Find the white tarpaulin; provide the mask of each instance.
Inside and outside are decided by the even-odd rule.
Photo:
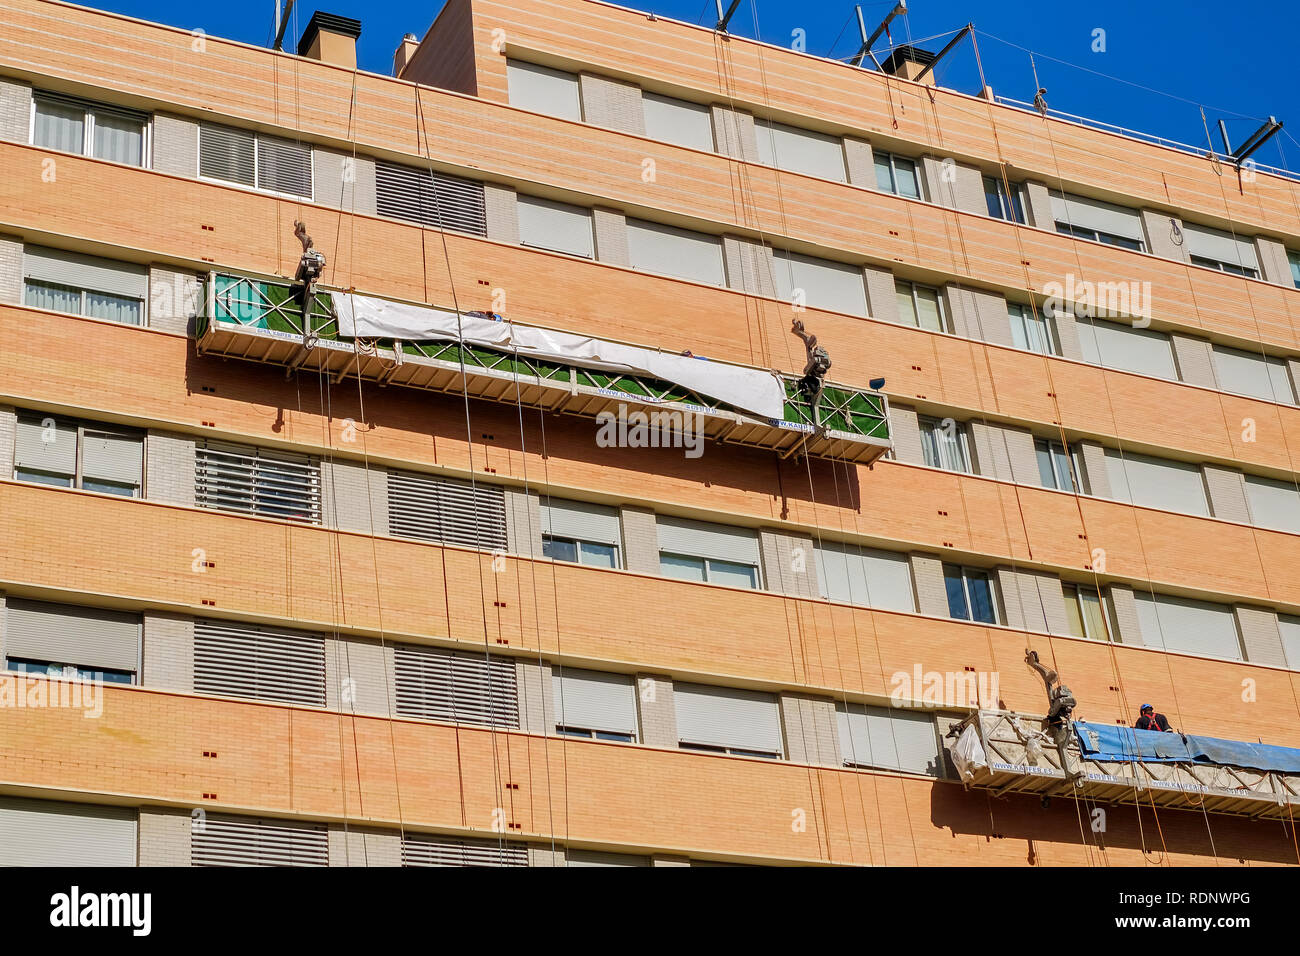
[[[963,780],[969,780],[973,778],[974,772],[987,766],[985,753],[974,725],[968,725],[963,731],[956,742],[950,749],[951,756],[958,771]]]
[[[404,340],[452,340],[517,354],[522,357],[564,362],[614,372],[648,375],[695,391],[764,417],[780,420],[784,418],[785,385],[768,371],[737,366],[611,342],[583,335],[516,324],[475,315],[461,315],[459,322],[455,312],[354,294],[332,293],[341,336]]]

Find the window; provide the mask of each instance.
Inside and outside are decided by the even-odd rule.
[[[1183,226],[1186,247],[1192,264],[1241,276],[1260,278],[1259,264],[1253,240],[1220,230],[1185,222]]]
[[[1252,523],[1260,527],[1276,529],[1300,534],[1300,493],[1294,480],[1283,481],[1247,474],[1244,479],[1247,499]]]
[[[24,303],[29,307],[67,313],[133,325],[143,325],[148,285],[148,271],[143,267],[88,255],[44,247],[26,246],[23,253]]]
[[[930,467],[956,472],[973,473],[969,450],[969,441],[966,423],[957,422],[952,419],[939,419],[928,417],[920,417],[919,424],[924,464]]]
[[[1279,615],[1279,623],[1284,652],[1288,667],[1293,670],[1300,670],[1300,617],[1285,615]]]
[[[782,734],[777,697],[773,694],[739,689],[676,682],[672,690],[680,748],[735,755],[779,759],[782,755]]]
[[[137,829],[137,812],[134,808],[99,806],[83,803],[68,803],[16,797],[0,797],[0,867],[62,866],[67,867],[131,867],[136,865]]]
[[[526,196],[519,196],[517,202],[520,238],[522,245],[594,259],[595,252],[591,211],[582,207]]]
[[[1140,212],[1102,201],[1052,190],[1049,194],[1057,231],[1080,238],[1138,251],[1146,250]]]
[[[307,632],[213,620],[197,619],[194,626],[194,690],[198,693],[267,700],[317,706],[325,705],[325,649],[323,636]]]
[[[940,294],[938,289],[902,280],[896,280],[895,285],[900,321],[904,324],[938,332],[948,332],[946,317]]]
[[[543,554],[551,559],[607,568],[618,568],[622,566],[620,550],[621,526],[617,509],[583,502],[544,499],[541,506],[541,521]]]
[[[1070,492],[1084,492],[1080,477],[1083,473],[1081,457],[1077,446],[1072,447],[1067,455],[1065,447],[1060,441],[1044,439],[1035,439],[1035,448],[1041,483],[1046,488]]]
[[[874,152],[874,163],[878,188],[882,191],[905,197],[921,199],[920,182],[916,164],[913,160],[878,150]]]
[[[17,419],[14,479],[130,497],[140,497],[142,485],[143,434],[134,430],[114,428],[93,423],[23,412]]]
[[[313,194],[312,163],[312,149],[309,145],[244,129],[202,123],[199,130],[199,177],[232,183],[261,190],[311,199]]]
[[[380,215],[418,223],[435,228],[452,230],[483,237],[487,236],[484,185],[479,182],[421,168],[411,167],[379,160],[376,164],[376,192],[377,210]]]
[[[863,271],[860,267],[775,249],[773,268],[777,296],[786,301],[815,308],[846,313],[866,317],[867,309]]]
[[[1235,615],[1231,606],[1148,592],[1136,594],[1137,612],[1143,644],[1172,651],[1238,660],[1243,659]]]
[[[646,135],[651,139],[711,152],[715,150],[711,111],[707,106],[653,93],[642,92],[643,113]]]
[[[1108,478],[1113,496],[1116,500],[1129,502],[1135,505],[1208,517],[1211,513],[1201,467],[1184,462],[1125,452],[1107,448],[1105,452]]]
[[[907,555],[840,543],[824,542],[815,548],[816,567],[822,596],[834,601],[896,611],[915,612],[916,608],[910,563]]]
[[[955,619],[994,624],[999,623],[999,611],[991,575],[985,571],[945,564],[943,570],[950,617]]]
[[[1300,253],[1292,252],[1288,252],[1288,259],[1293,283],[1296,288],[1300,288]]]
[[[136,166],[145,165],[149,124],[148,115],[39,91],[33,95],[32,108],[31,143],[36,146]]]
[[[674,578],[752,589],[760,588],[758,535],[752,530],[661,516],[657,520],[661,573]]]
[[[511,658],[492,657],[483,653],[455,652],[435,648],[400,644],[395,647],[394,668],[397,713],[404,716],[508,728],[519,728],[518,700],[515,663]]]
[[[1213,345],[1213,353],[1216,378],[1222,390],[1274,402],[1295,405],[1296,397],[1287,362],[1282,359],[1218,345]]]
[[[837,703],[836,708],[841,756],[844,766],[883,769],[923,774],[934,777],[942,777],[944,764],[941,756],[936,726],[932,715],[925,712],[870,705]]]
[[[232,511],[319,524],[321,519],[320,469],[318,460],[300,455],[241,446],[207,443],[196,447],[196,503],[198,507]]]
[[[726,282],[721,241],[715,236],[644,221],[628,219],[627,223],[629,258],[631,268],[722,287]]]
[[[527,110],[577,121],[583,120],[578,78],[576,74],[515,60],[507,60],[508,97],[511,105]]]
[[[1009,192],[1006,183],[1001,176],[984,176],[983,183],[988,213],[992,217],[1022,224],[1026,222],[1024,211],[1023,188],[1020,184],[1012,184]]]
[[[519,842],[468,838],[464,839],[406,831],[402,835],[402,865],[410,867],[501,867],[528,866],[528,847]]]
[[[652,865],[650,858],[646,856],[611,852],[572,849],[566,853],[566,865],[570,867],[648,867]]]
[[[1170,339],[1167,334],[1147,329],[1136,328],[1129,324],[1099,320],[1087,319],[1077,322],[1078,335],[1084,361],[1103,367],[1142,374],[1171,381],[1180,381]]]
[[[8,670],[42,676],[76,678],[130,684],[135,682],[140,650],[141,619],[139,615],[95,608],[39,602],[10,598],[4,613],[5,635],[5,665]]]
[[[1059,355],[1058,340],[1052,320],[1043,312],[1029,305],[1008,304],[1008,312],[1013,346],[1017,348],[1045,355]]]
[[[638,727],[635,685],[632,678],[624,675],[577,669],[556,667],[552,680],[557,732],[566,735],[607,741],[636,742]]]
[[[328,831],[325,825],[304,822],[208,814],[202,827],[193,829],[191,841],[192,865],[200,867],[262,866],[285,867],[328,867]]]
[[[1095,640],[1107,640],[1108,636],[1105,620],[1105,611],[1101,596],[1096,588],[1067,584],[1062,586],[1068,627],[1070,635]]]
[[[478,481],[472,482],[393,470],[388,472],[389,534],[486,550],[504,550],[507,546],[504,489],[500,486]]]
[[[828,180],[843,182],[847,180],[843,141],[837,136],[801,129],[783,124],[760,119],[755,122],[759,161],[763,164]]]

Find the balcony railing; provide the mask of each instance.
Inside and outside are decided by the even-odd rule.
[[[891,448],[887,399],[883,394],[827,383],[815,410],[794,376],[782,376],[785,392],[783,419],[763,418],[672,383],[649,377],[521,356],[459,341],[372,341],[342,337],[329,290],[317,290],[303,329],[303,306],[289,283],[214,272],[208,276],[204,312],[196,326],[198,352],[272,364],[329,374],[337,381],[352,375],[384,384],[400,385],[593,417],[624,404],[696,415],[706,437],[723,442],[774,449],[785,457],[800,454],[870,464]]]

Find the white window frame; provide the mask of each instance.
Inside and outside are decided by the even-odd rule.
[[[1054,318],[1043,309],[1036,309],[1031,305],[1016,303],[1008,303],[1008,316],[1012,326],[1013,347],[1034,354],[1060,356],[1059,333],[1055,326]],[[1028,347],[1030,340],[1028,329],[1031,322],[1040,323],[1046,337],[1048,352]],[[1026,348],[1015,344],[1015,322],[1021,322],[1021,336],[1026,343]]]
[[[25,275],[22,280],[22,304],[24,308],[36,309],[60,315],[67,315],[99,322],[108,322],[115,325],[125,325],[129,327],[144,328],[149,326],[148,300],[105,290],[67,283],[52,282],[44,279],[32,279]],[[87,310],[87,295],[109,296],[120,299],[125,299],[140,303],[140,322],[136,326],[90,314]],[[26,298],[28,285],[33,282],[39,285],[59,287],[80,294],[81,309],[77,312],[71,312],[55,309],[47,309],[27,304]]]
[[[23,410],[18,413],[19,418],[35,418],[39,421],[49,418],[58,423],[74,427],[76,431],[75,468],[70,488],[98,494],[109,494],[118,497],[145,498],[144,478],[147,455],[147,434],[131,430],[74,418],[66,418]],[[113,492],[105,492],[84,488],[83,455],[86,430],[124,439],[141,441],[141,466],[140,479],[131,495],[117,495]],[[19,464],[15,458],[12,473],[13,480],[34,484],[42,484],[48,487],[62,487],[27,478],[18,478]]]
[[[875,163],[880,158],[886,158],[890,172],[891,187],[889,193],[897,197],[925,201],[926,192],[923,179],[921,162],[910,157],[899,155],[889,151],[881,150],[873,150],[873,175],[876,169]],[[898,185],[897,163],[901,159],[912,165],[917,186],[918,195],[914,197],[899,192]],[[875,185],[878,191],[882,191],[877,177]]]
[[[1290,268],[1293,284],[1296,288],[1300,289],[1300,252],[1290,251],[1288,249],[1287,254],[1288,263]]]
[[[574,561],[570,562],[560,558],[551,557],[548,559],[562,563],[609,569],[604,564],[592,564],[582,560],[582,550],[581,545],[586,544],[612,549],[614,557],[614,569],[623,569],[622,549],[619,544],[555,534],[543,533],[542,538],[543,550],[548,540],[572,543],[575,547],[576,557]]]
[[[945,561],[940,568],[945,580],[945,602],[947,602],[946,569],[955,567],[960,573],[968,616],[972,613],[972,605],[970,589],[970,574],[977,574],[987,578],[989,585],[989,594],[994,620],[990,622],[975,620],[972,615],[964,618],[952,617],[949,607],[949,619],[989,626],[1001,625],[1004,621],[1003,610],[999,596],[996,573],[990,569],[956,564]]]
[[[1145,241],[1117,235],[1078,225],[1075,225],[1063,220],[1056,220],[1055,225],[1057,233],[1088,241],[1096,242],[1131,251],[1147,252]]]
[[[260,149],[262,132],[244,127],[229,127],[243,130],[252,134],[254,146],[253,167],[253,182],[251,186],[230,180],[204,176],[199,172],[201,168],[202,131],[203,121],[196,124],[195,138],[196,152],[196,177],[199,181],[211,183],[267,196],[273,196],[298,202],[315,203],[315,146],[309,142],[303,142],[309,153],[307,166],[311,182],[311,194],[308,196],[257,187],[260,168]],[[216,126],[229,126],[229,124],[212,123]],[[283,139],[290,139],[290,137],[277,137]]]
[[[109,104],[98,104],[87,100],[83,106],[85,117],[83,121],[83,142],[81,151],[75,154],[91,159],[118,164],[113,161],[94,156],[94,138],[95,110],[99,109],[112,113],[126,114],[136,112],[116,108]],[[141,164],[137,168],[152,169],[152,140],[153,118],[152,114],[146,114],[142,125]],[[37,111],[37,101],[44,91],[33,90],[32,94],[29,115],[28,145],[35,146],[35,131]],[[68,106],[76,105],[70,99],[65,101]],[[39,149],[53,149],[41,145]]]
[[[952,334],[942,287],[932,286],[910,280],[895,278],[895,292],[897,296],[898,285],[908,286],[912,305],[912,322],[899,323],[924,331],[933,332],[937,330],[927,329],[920,325],[920,315],[918,289],[926,289],[935,293],[940,325],[939,334]]]
[[[732,587],[741,587],[727,582],[715,581],[711,579],[711,567],[713,563],[733,565],[737,567],[753,568],[754,574],[753,579],[755,583],[752,588],[741,588],[748,590],[764,590],[761,569],[759,565],[721,559],[661,549],[659,553],[661,565],[661,576],[672,577],[662,573],[662,561],[664,556],[702,562],[704,571],[704,578],[703,583]],[[676,580],[686,580],[688,579],[674,578]]]
[[[1001,176],[983,175],[986,206],[989,199],[988,182],[994,183],[994,189],[1000,208],[1000,214],[995,216],[990,212],[991,217],[1016,224],[1025,225],[1027,221],[1025,212],[1027,201],[1024,185],[1020,183],[1010,183],[1012,192],[1008,193],[1006,182]]]
[[[970,451],[970,443],[968,423],[946,418],[942,419],[932,416],[918,416],[918,425],[921,432],[921,440],[923,455],[923,464],[934,469],[957,474],[975,474],[974,465]],[[960,455],[963,467],[959,469],[947,468],[941,463],[942,455],[940,454],[940,463],[931,463],[924,460],[927,448],[926,430],[946,431],[944,421],[953,421],[955,442],[953,446]]]
[[[1090,634],[1088,615],[1084,612],[1084,591],[1096,596],[1103,617],[1109,614],[1109,608],[1106,596],[1099,587],[1069,583],[1063,583],[1063,596],[1069,592],[1073,592],[1084,634],[1080,635],[1070,635],[1103,642],[1109,641],[1109,636],[1104,627],[1101,634]]]
[[[1234,275],[1257,279],[1261,277],[1257,269],[1208,257],[1189,254],[1190,263],[1195,266]]]
[[[1086,494],[1083,479],[1083,463],[1079,445],[1075,443],[1069,446],[1068,455],[1064,443],[1056,439],[1035,437],[1034,442],[1036,462],[1039,468],[1040,481],[1042,477],[1042,465],[1039,461],[1040,445],[1046,445],[1046,452],[1049,457],[1053,482],[1052,486],[1042,485],[1046,489],[1073,493]],[[1067,459],[1074,488],[1061,488],[1059,480],[1059,472],[1057,467],[1058,457]]]

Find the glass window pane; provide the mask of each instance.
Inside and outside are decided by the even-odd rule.
[[[1063,590],[1068,632],[1071,636],[1083,638],[1087,636],[1079,602],[1078,589],[1072,586],[1066,586]]]
[[[1098,592],[1093,589],[1080,588],[1079,594],[1087,637],[1096,640],[1105,640],[1107,633],[1104,617],[1104,609]]]
[[[938,434],[939,428],[938,423],[931,420],[923,420],[920,424],[920,434],[923,453],[923,460],[925,465],[936,468],[942,467]]]
[[[896,157],[894,160],[895,176],[897,183],[897,193],[902,196],[919,199],[919,182],[916,172],[916,167],[913,161]]]
[[[579,543],[582,564],[608,568],[617,568],[617,562],[615,546],[584,541]]]
[[[34,145],[51,149],[81,154],[84,150],[85,111],[78,107],[37,98],[35,112]]]
[[[73,477],[22,469],[18,469],[15,474],[16,480],[34,482],[59,487],[69,488],[73,486]]]
[[[543,536],[543,552],[544,556],[555,560],[576,563],[578,559],[576,543],[572,541]]]
[[[993,177],[985,176],[983,180],[987,211],[990,216],[996,218],[1005,218],[1001,196],[1001,182]]]
[[[874,162],[878,189],[887,192],[894,192],[893,176],[890,161],[888,154],[875,153]]]
[[[683,580],[700,581],[705,581],[705,559],[680,555],[661,553],[660,561],[662,573],[667,576]]]
[[[969,615],[962,572],[960,568],[946,564],[943,569],[950,616],[955,619],[969,620]]]
[[[1041,484],[1045,488],[1058,489],[1057,478],[1053,464],[1053,460],[1049,442],[1043,439],[1036,439],[1035,444],[1035,449]]]
[[[1054,441],[1051,445],[1052,455],[1056,476],[1056,487],[1061,490],[1073,492],[1075,489],[1070,460],[1065,451],[1064,446]]]
[[[924,287],[916,287],[917,324],[921,328],[936,331],[944,331],[938,290]]]
[[[712,583],[745,588],[757,588],[757,570],[754,566],[732,562],[710,559],[708,563],[708,580]]]
[[[988,623],[996,623],[996,618],[990,577],[987,573],[975,571],[965,571],[969,595],[971,615],[972,620]]]
[[[95,112],[94,117],[93,142],[93,154],[96,158],[137,166],[142,165],[143,153],[144,127],[140,121],[107,113]]]
[[[1288,256],[1293,282],[1296,287],[1300,289],[1300,254],[1292,252]]]
[[[29,279],[26,280],[24,302],[29,307],[81,315],[82,307],[82,294],[80,290],[67,286]]]
[[[896,282],[896,297],[900,323],[914,326],[918,324],[911,283]]]
[[[86,292],[85,315],[124,324],[135,325],[142,325],[142,300],[106,293]]]
[[[82,485],[83,490],[129,497],[135,497],[138,490],[136,486],[121,482],[116,482],[90,478],[83,478]]]

